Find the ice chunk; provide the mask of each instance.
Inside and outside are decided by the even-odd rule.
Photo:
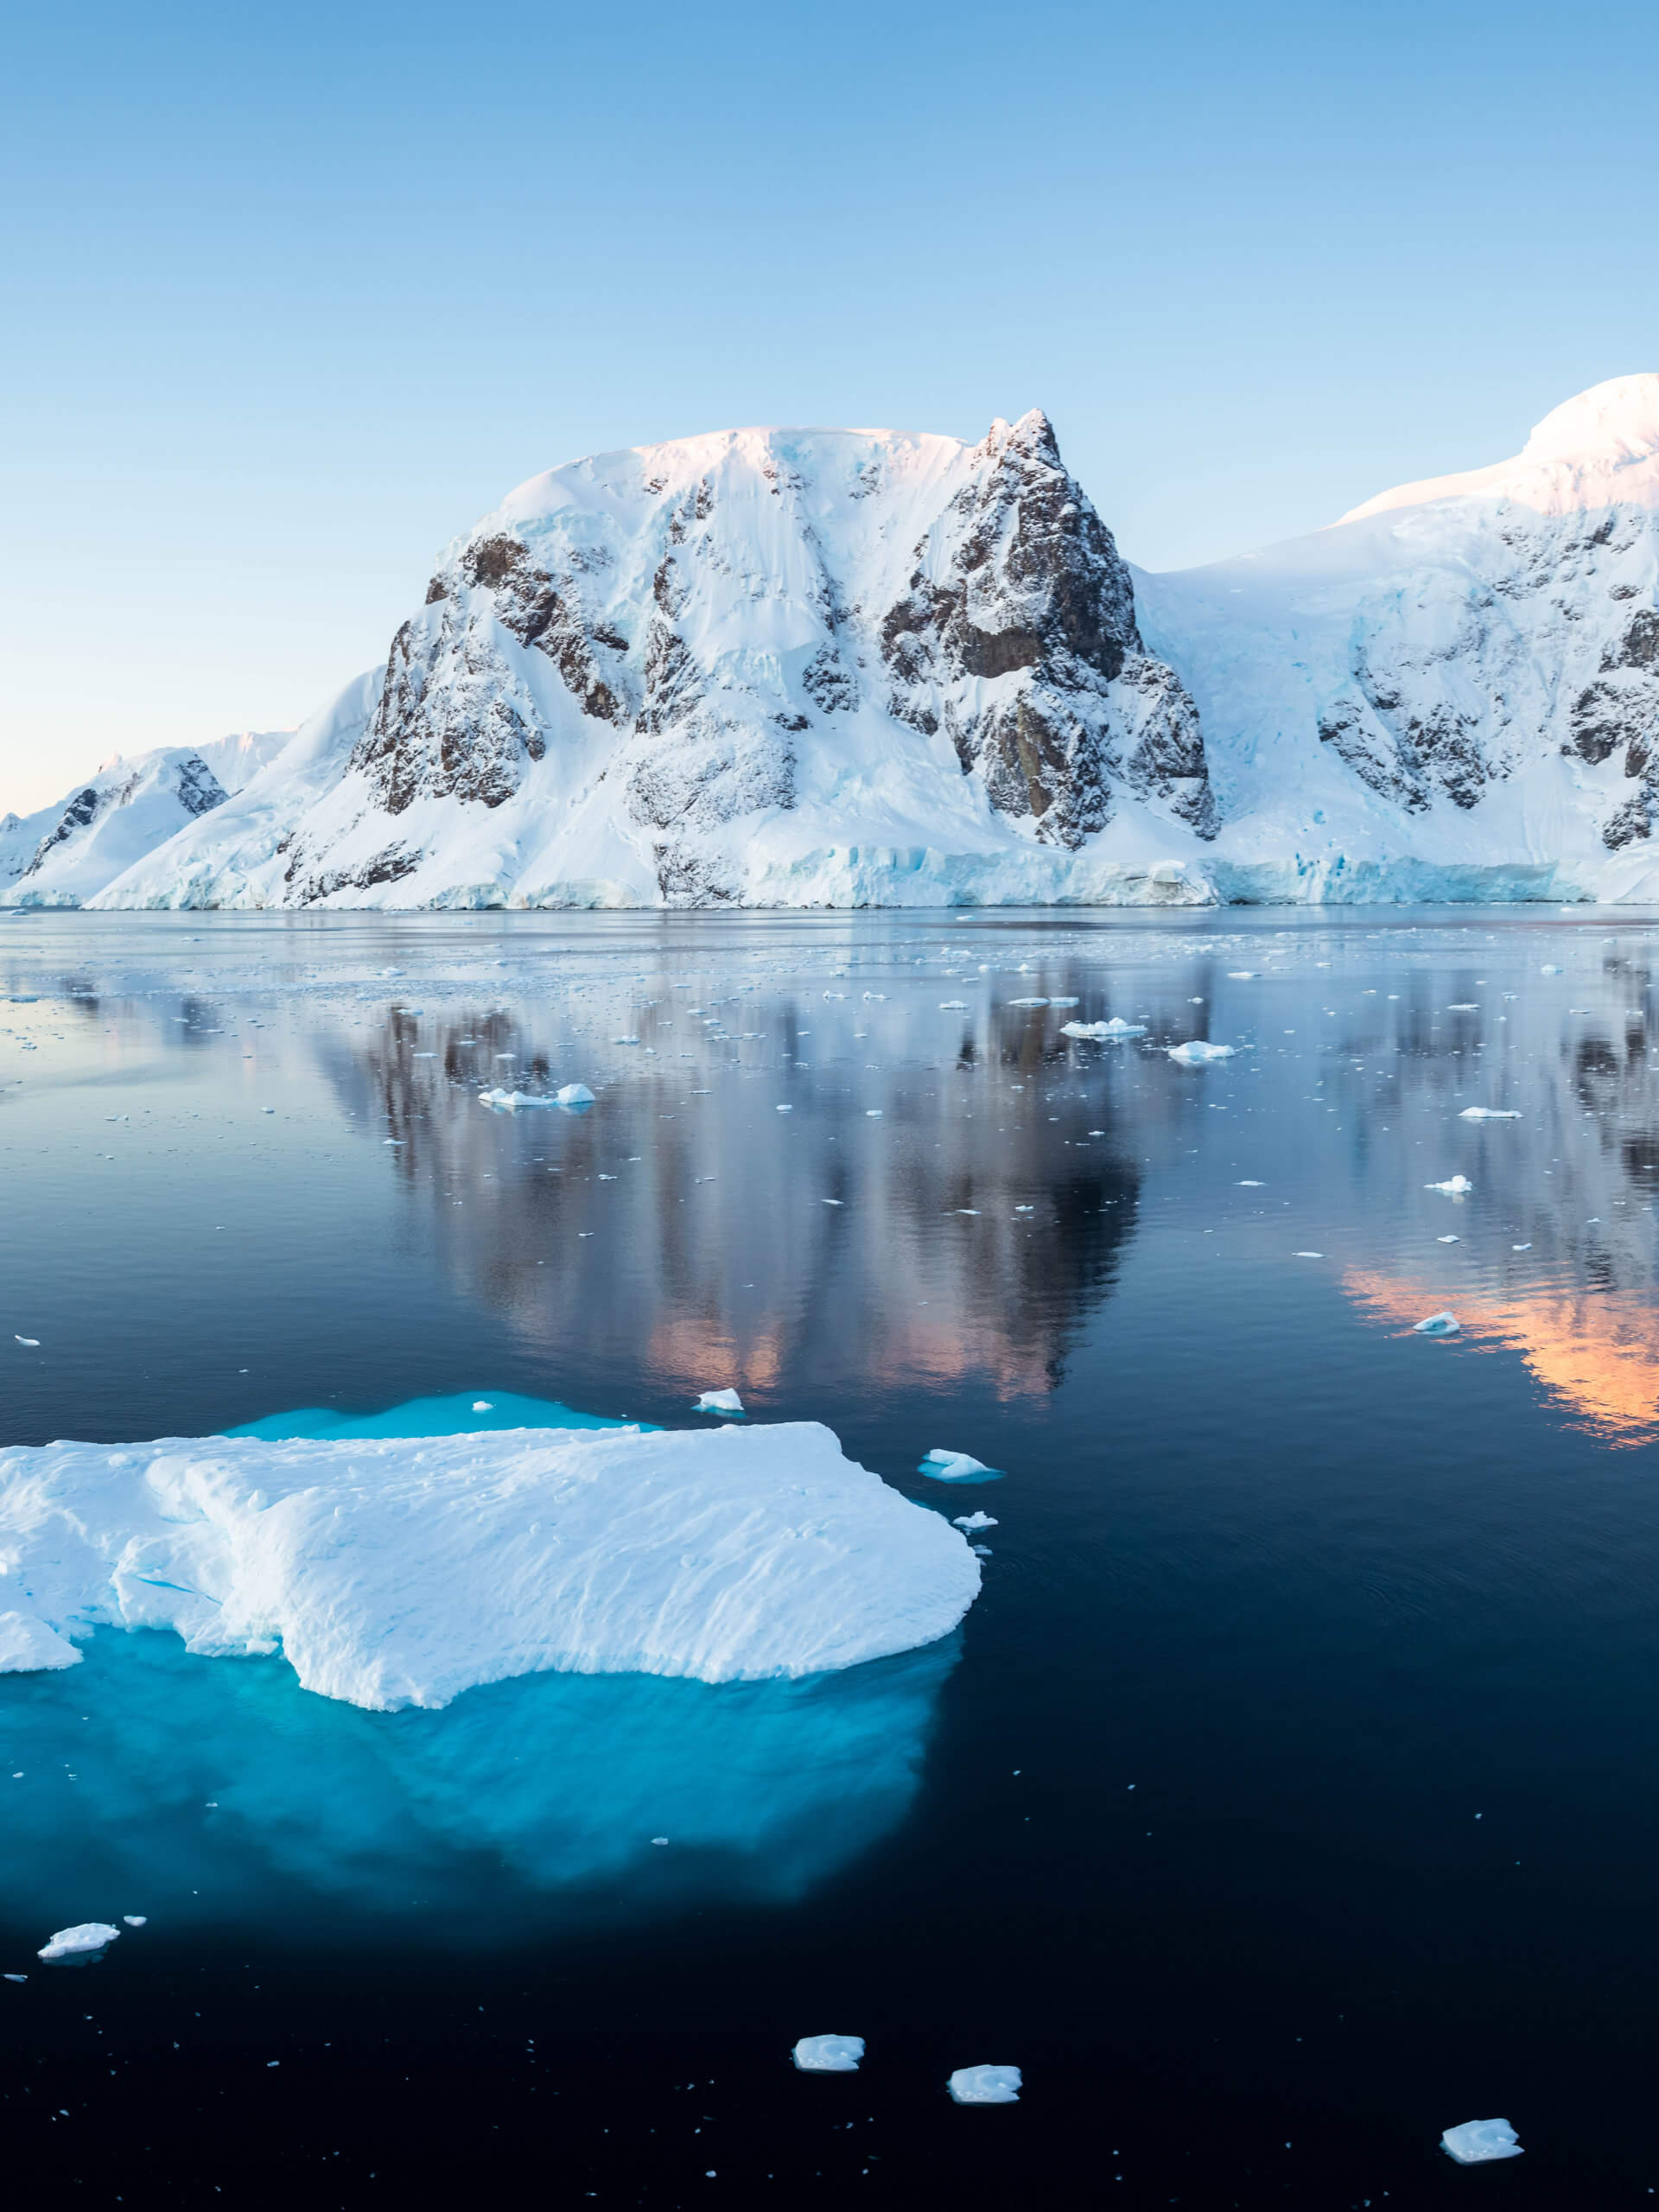
[[[1560,965],[1553,963],[1543,963],[1540,972],[1544,975],[1559,975],[1563,971]]]
[[[793,2048],[791,2056],[798,2070],[821,2072],[849,2072],[856,2070],[865,2053],[865,2043],[862,2037],[826,2034],[800,2038]]]
[[[539,1428],[319,1441],[218,1436],[115,1446],[67,1443],[0,1451],[0,1554],[48,1627],[83,1636],[96,1625],[173,1630],[203,1656],[280,1652],[304,1688],[376,1710],[444,1707],[470,1686],[537,1672],[642,1673],[727,1681],[821,1673],[934,1642],[955,1627],[978,1592],[981,1569],[962,1534],[842,1455],[834,1434],[815,1423],[706,1431]]]
[[[1100,1041],[1119,1040],[1146,1034],[1145,1026],[1128,1023],[1118,1016],[1091,1024],[1072,1021],[1062,1025],[1061,1034],[1078,1039]]]
[[[481,1399],[473,1401],[471,1410],[475,1413],[493,1411],[493,1402]]]
[[[558,1102],[552,1096],[527,1094],[516,1090],[510,1092],[499,1086],[479,1093],[480,1103],[495,1110],[513,1112],[528,1108],[551,1108]]]
[[[1234,1056],[1236,1048],[1230,1046],[1195,1039],[1173,1047],[1166,1048],[1171,1058],[1184,1066],[1203,1065]]]
[[[1324,1255],[1322,1252],[1312,1250],[1300,1250],[1293,1253],[1292,1256],[1308,1259],[1322,1259]]]
[[[110,1943],[120,1937],[120,1929],[107,1923],[88,1922],[57,1932],[36,1955],[47,1963],[86,1963],[102,1956]]]
[[[1260,1179],[1242,1179],[1235,1186],[1248,1188],[1256,1188],[1264,1187],[1264,1184]]]
[[[14,1609],[0,1611],[0,1673],[41,1671],[69,1667],[79,1663],[81,1655],[73,1644],[31,1613]]]
[[[1017,2101],[1022,2084],[1021,2070],[1015,2066],[983,2064],[957,2070],[950,2075],[946,2085],[951,2098],[960,2105],[1004,2104]]]
[[[992,1469],[966,1453],[936,1448],[928,1452],[920,1463],[918,1471],[931,1478],[943,1481],[976,1483],[1001,1478],[1003,1471]]]
[[[1258,971],[1244,970],[1227,971],[1228,978],[1231,980],[1254,980]]]
[[[147,1925],[148,1916],[141,1915],[123,1915],[124,1924],[131,1928],[138,1928]]]
[[[595,1094],[583,1083],[573,1083],[563,1086],[556,1094],[556,1103],[566,1109],[579,1109],[593,1105],[595,1102]]]
[[[1447,1337],[1459,1332],[1459,1325],[1455,1316],[1449,1311],[1443,1311],[1426,1318],[1414,1325],[1414,1332],[1433,1337]]]
[[[1442,2148],[1459,2164],[1471,2164],[1506,2158],[1522,2154],[1515,2129],[1503,2118],[1465,2123],[1445,2131],[1440,2139]]]
[[[1011,999],[1007,1002],[1012,1007],[1032,1007],[1046,1006],[1050,1002],[1047,998],[1040,996],[1023,996]]]
[[[1427,1189],[1449,1194],[1460,1195],[1471,1192],[1474,1186],[1471,1181],[1460,1173],[1456,1173],[1444,1181],[1432,1183],[1424,1186]]]
[[[21,1345],[29,1348],[38,1348],[41,1340],[19,1334],[15,1334],[15,1341]]]
[[[726,1415],[741,1415],[744,1412],[739,1392],[734,1388],[728,1387],[702,1393],[696,1403],[695,1410]]]
[[[959,999],[939,1002],[939,1010],[966,1010],[967,1002]]]
[[[976,1511],[970,1515],[956,1516],[952,1524],[966,1531],[976,1531],[999,1526],[995,1519],[982,1511]]]
[[[1459,1118],[1473,1122],[1484,1122],[1518,1119],[1522,1117],[1518,1109],[1497,1109],[1476,1106],[1463,1109]]]

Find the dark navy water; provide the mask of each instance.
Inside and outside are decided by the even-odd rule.
[[[1646,918],[1545,911],[1301,914],[311,918],[28,915],[0,923],[0,1443],[201,1434],[262,1421],[316,1434],[434,1399],[689,1426],[698,1391],[734,1383],[753,1421],[823,1420],[854,1456],[937,1510],[990,1513],[983,1594],[946,1643],[807,1683],[542,1677],[472,1691],[441,1713],[371,1713],[301,1693],[282,1659],[197,1659],[169,1636],[100,1631],[67,1674],[0,1678],[0,1966],[1,2126],[12,2184],[99,2203],[355,2205],[507,2190],[556,2203],[1289,2205],[1623,2204],[1659,2188],[1651,2127],[1659,1837],[1659,1319],[1653,1270],[1659,1126]],[[98,1967],[52,1973],[33,1954],[54,1928],[146,1913]],[[1499,2113],[1518,2128],[1524,2158],[1465,2171],[1436,2149],[1443,2127]],[[1019,2106],[959,2110],[944,2077],[981,2061],[1023,2068]],[[867,2038],[858,2075],[798,2076],[790,2045],[822,2031]],[[915,1471],[938,1446],[1007,1470],[997,1484],[951,1491]],[[594,1089],[589,1112],[492,1110],[480,1091]],[[1061,1026],[1118,1016],[1147,1030],[1124,1043],[1070,1041]],[[1231,1059],[1188,1069],[1162,1048],[1196,1037],[1236,1046]],[[1446,1308],[1461,1332],[1435,1342],[1413,1325]]]

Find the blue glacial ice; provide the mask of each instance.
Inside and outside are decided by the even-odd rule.
[[[230,1659],[191,1652],[174,1632],[104,1630],[78,1647],[63,1639],[67,1671],[39,1666],[0,1680],[0,1707],[16,1775],[7,1782],[8,1920],[16,1927],[54,1927],[92,1909],[111,1926],[134,1899],[170,1930],[257,1923],[369,1940],[513,1943],[540,1923],[647,1914],[712,1894],[787,1899],[804,1895],[904,1819],[916,1791],[941,1688],[960,1656],[958,1633],[835,1671],[718,1682],[638,1673],[526,1673],[466,1690],[440,1709],[375,1710],[302,1689],[290,1650]],[[251,1442],[378,1440],[561,1427],[576,1441],[625,1443],[642,1432],[497,1390],[484,1417],[471,1390],[360,1417],[319,1410],[250,1424]],[[704,1448],[797,1433],[700,1432]],[[707,1531],[681,1529],[675,1562],[707,1545]],[[254,1522],[271,1512],[270,1488],[238,1509]],[[976,1588],[979,1567],[965,1541],[949,1532]],[[183,1605],[191,1592],[155,1591],[155,1603]]]
[[[951,2097],[957,2104],[972,2105],[1003,2104],[1017,2101],[1023,2084],[1020,2068],[1007,2065],[982,2064],[956,2070],[949,2076],[946,2087]]]
[[[802,2037],[793,2047],[791,2056],[797,2069],[810,2072],[849,2072],[856,2070],[866,2052],[863,2037],[827,2034]]]
[[[1455,2161],[1461,2164],[1481,2163],[1522,2155],[1515,2130],[1505,2119],[1495,2119],[1464,2123],[1444,2131],[1440,2145]]]

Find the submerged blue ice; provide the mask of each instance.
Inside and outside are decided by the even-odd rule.
[[[281,1921],[288,1929],[464,1944],[511,1942],[570,1915],[632,1917],[704,1895],[792,1899],[825,1878],[902,1820],[915,1792],[941,1687],[957,1660],[959,1637],[826,1675],[718,1684],[645,1675],[540,1674],[473,1688],[441,1711],[374,1712],[302,1691],[284,1658],[193,1656],[170,1632],[93,1637],[76,1669],[0,1678],[0,1734],[6,1752],[7,1926],[18,1932],[142,1910],[158,1929]],[[240,1432],[270,1438],[452,1434],[487,1427],[618,1426],[535,1399],[471,1391],[360,1417],[321,1410],[271,1416]]]

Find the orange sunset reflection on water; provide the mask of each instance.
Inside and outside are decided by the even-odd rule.
[[[1612,1446],[1635,1446],[1659,1436],[1659,1309],[1644,1293],[1542,1287],[1508,1290],[1500,1296],[1459,1296],[1451,1302],[1464,1334],[1483,1349],[1517,1351],[1536,1381],[1575,1418]],[[1341,1279],[1349,1296],[1375,1319],[1408,1327],[1447,1304],[1446,1294],[1377,1270],[1348,1268]]]

